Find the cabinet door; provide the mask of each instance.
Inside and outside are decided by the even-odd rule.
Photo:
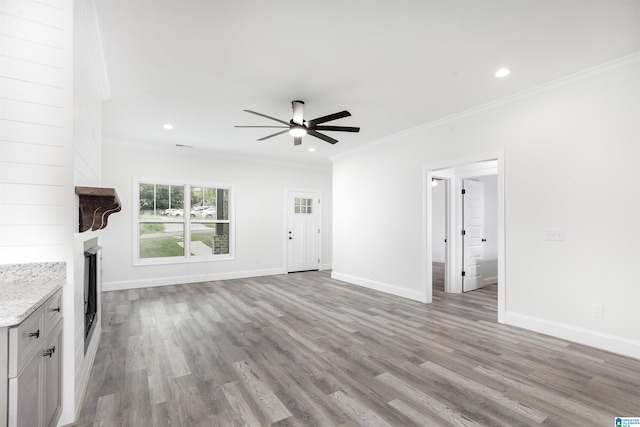
[[[24,426],[43,427],[42,423],[43,397],[44,395],[42,386],[44,377],[44,358],[39,351],[29,361],[21,372],[17,377],[9,379],[9,427],[20,427]],[[39,347],[42,351],[44,346]]]
[[[45,366],[44,375],[44,404],[45,408],[44,419],[44,426],[55,426],[62,407],[61,381],[62,367],[62,335],[63,337],[62,328],[63,322],[61,319],[47,337],[47,339],[43,357]]]

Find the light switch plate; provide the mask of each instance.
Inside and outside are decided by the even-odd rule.
[[[564,241],[564,230],[562,229],[548,229],[544,231],[544,240],[549,241]]]

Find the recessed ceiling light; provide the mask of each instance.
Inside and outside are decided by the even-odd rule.
[[[172,125],[168,123],[167,123],[163,125],[163,128],[167,130],[171,130],[174,129],[173,125]]]
[[[510,70],[507,68],[501,68],[497,70],[494,77],[501,78],[508,76],[510,74]]]
[[[310,147],[308,150],[308,151],[313,152],[317,151],[316,150],[314,147]]]

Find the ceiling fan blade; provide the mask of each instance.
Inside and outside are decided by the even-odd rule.
[[[314,126],[313,129],[317,131],[334,131],[353,132],[359,132],[360,128],[358,127],[336,126],[328,126],[322,125],[320,126]]]
[[[260,116],[266,118],[273,120],[286,125],[287,125],[288,127],[289,123],[279,119],[260,113],[250,110],[243,110],[243,111]]]
[[[318,124],[346,117],[351,116],[351,115],[347,110],[336,113],[330,114],[331,115],[324,116],[314,119],[308,121],[308,126],[312,126]]]
[[[289,126],[254,126],[248,125],[250,126],[244,125],[236,125],[233,127],[240,128],[289,128]]]
[[[337,144],[338,140],[322,134],[312,129],[307,129],[308,134],[309,134],[325,141],[332,144]]]
[[[302,144],[302,138],[301,136],[299,137],[294,137],[294,146],[297,146]]]
[[[285,130],[278,132],[262,138],[261,138],[256,141],[262,141],[276,136],[280,135],[289,131],[290,130],[286,129]]]

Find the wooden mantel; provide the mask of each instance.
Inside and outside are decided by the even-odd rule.
[[[90,230],[96,231],[107,227],[107,219],[110,214],[121,211],[121,203],[115,189],[111,188],[87,187],[82,187],[76,186],[75,191],[79,198],[79,231],[82,232]]]

